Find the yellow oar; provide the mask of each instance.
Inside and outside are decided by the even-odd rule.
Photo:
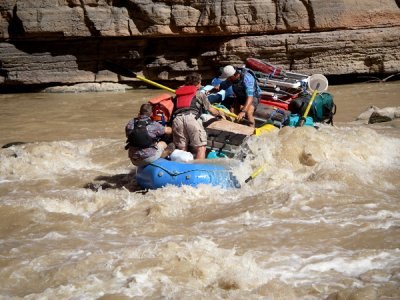
[[[303,115],[300,119],[298,125],[300,127],[302,127],[303,126],[305,122],[311,107],[314,100],[318,92],[319,84],[318,84],[316,89],[315,89],[309,102]]]
[[[278,128],[271,124],[266,124],[258,128],[255,128],[254,134],[257,136],[260,136],[262,134],[272,132],[270,131],[274,130]]]
[[[141,80],[152,85],[162,89],[164,89],[172,93],[175,93],[175,90],[150,80],[144,77],[137,75],[136,74],[136,78]]]
[[[218,107],[214,105],[212,105],[210,106],[222,112],[224,112],[225,115],[232,117],[236,119],[237,117],[238,116],[234,113],[233,113],[226,109]]]
[[[266,165],[263,165],[261,166],[252,173],[245,181],[245,183],[247,183],[252,180],[260,174],[263,170],[265,166]]]
[[[160,84],[141,76],[136,74],[130,70],[124,67],[114,63],[110,61],[105,61],[104,64],[107,68],[108,69],[113,72],[122,76],[134,78],[136,78],[154,86],[168,91],[175,94],[175,90],[168,87]]]
[[[278,128],[271,124],[267,124],[255,129],[255,135],[258,136],[262,134],[271,132],[273,130],[278,130]],[[257,168],[245,181],[245,183],[247,183],[249,182],[259,175],[264,169],[266,165],[267,164],[263,164],[263,165]]]
[[[127,77],[136,78],[159,88],[166,90],[172,93],[176,92],[177,91],[166,86],[160,84],[141,76],[136,74],[130,70],[126,68],[114,63],[110,61],[105,61],[105,66],[110,70],[117,74]],[[237,115],[233,113],[226,109],[220,108],[213,105],[210,106],[220,111],[225,113],[225,115],[229,116],[236,119]]]

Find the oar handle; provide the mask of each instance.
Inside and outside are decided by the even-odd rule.
[[[300,127],[302,127],[303,126],[305,122],[309,112],[312,106],[312,104],[318,92],[318,91],[320,84],[318,83],[314,91],[313,92],[312,96],[309,102],[303,115],[300,119],[298,125]]]
[[[163,85],[148,79],[142,76],[136,74],[130,70],[124,67],[114,63],[110,61],[105,61],[105,66],[110,70],[120,75],[127,77],[131,77],[136,78],[142,81],[154,86],[168,91],[175,94],[177,90],[175,90]],[[220,108],[213,105],[210,105],[214,108],[225,113],[225,115],[232,117],[236,119],[237,115],[229,111],[230,110]]]
[[[229,110],[218,107],[214,105],[211,105],[211,107],[213,107],[215,109],[225,113],[225,115],[232,117],[236,119],[237,117],[237,115],[236,114],[229,111]]]
[[[172,93],[173,93],[177,92],[175,90],[168,87],[155,82],[144,77],[137,75],[136,74],[136,78],[141,80],[152,85],[157,87],[168,91]]]
[[[175,90],[148,79],[142,76],[138,75],[127,68],[118,64],[114,63],[111,61],[106,60],[104,63],[105,67],[106,67],[110,70],[115,73],[123,76],[128,77],[136,78],[149,84],[168,91],[175,94]]]
[[[264,167],[265,166],[261,166],[253,172],[245,181],[245,183],[247,183],[252,180],[256,177],[263,171]]]

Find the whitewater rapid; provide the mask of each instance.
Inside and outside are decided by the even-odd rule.
[[[230,158],[218,163],[229,165],[243,186],[239,189],[224,190],[218,187],[202,186],[197,188],[168,186],[161,189],[142,192],[135,181],[135,168],[131,165],[124,147],[123,127],[137,107],[152,95],[153,92],[98,95],[42,95],[19,112],[10,110],[13,105],[9,95],[1,100],[3,120],[0,126],[3,143],[22,140],[27,143],[0,149],[0,297],[7,299],[265,299],[398,299],[400,295],[400,192],[400,125],[398,121],[370,125],[351,121],[339,121],[335,126],[321,125],[318,130],[309,127],[297,128],[284,128],[258,138],[254,136],[247,141],[248,156],[241,163]],[[260,165],[264,170],[248,184],[243,181]],[[73,113],[78,102],[83,107],[77,115]],[[13,98],[13,101],[31,103],[28,99]],[[26,122],[25,127],[20,121],[21,115]],[[10,129],[15,121],[15,134]],[[137,98],[131,106],[133,96]]]

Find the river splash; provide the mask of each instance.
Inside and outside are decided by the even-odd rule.
[[[93,137],[45,140],[0,149],[0,222],[1,244],[0,295],[7,299],[161,299],[345,299],[398,299],[400,295],[400,230],[399,186],[400,182],[400,140],[396,123],[367,125],[348,122],[335,126],[321,125],[318,130],[310,127],[294,128],[285,127],[260,137],[251,137],[246,144],[247,155],[243,162],[227,159],[220,162],[230,167],[242,185],[240,189],[225,190],[218,187],[202,186],[197,188],[169,186],[144,193],[135,182],[135,169],[130,163],[125,150],[123,134],[115,136]],[[244,180],[260,165],[264,170],[247,185]],[[130,118],[118,117],[119,127]]]

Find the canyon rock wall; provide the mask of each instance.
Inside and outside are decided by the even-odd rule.
[[[354,74],[389,74],[400,72],[400,0],[251,0],[156,1],[146,0],[0,0],[0,87],[25,85],[70,84],[84,82],[120,81],[125,79],[107,70],[103,63],[107,58],[153,80],[181,81],[188,72],[197,71],[203,74],[203,78],[208,79],[214,75],[217,68],[225,64],[242,65],[247,57],[260,58],[293,71],[307,74],[320,73],[327,75]]]

